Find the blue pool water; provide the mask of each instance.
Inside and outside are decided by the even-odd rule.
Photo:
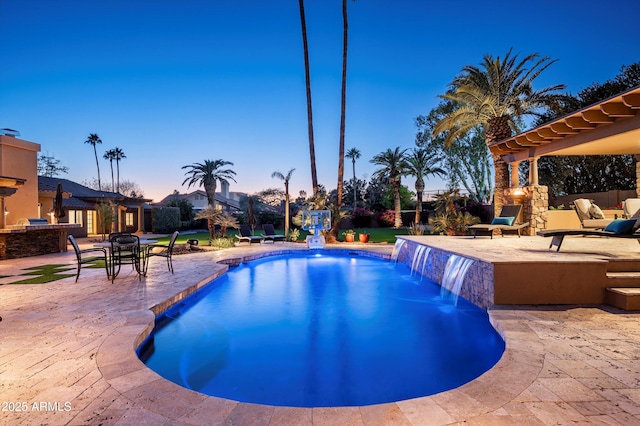
[[[245,402],[297,407],[355,406],[396,401],[433,394],[455,388],[481,375],[499,360],[504,350],[504,342],[489,323],[487,313],[462,298],[455,307],[440,297],[440,286],[413,276],[407,266],[364,256],[295,254],[268,258],[240,265],[158,318],[152,337],[139,349],[139,355],[149,368],[171,381],[204,394]]]

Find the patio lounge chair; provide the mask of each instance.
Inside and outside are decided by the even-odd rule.
[[[530,225],[529,222],[520,223],[516,223],[522,209],[522,205],[504,205],[498,217],[494,218],[491,224],[478,224],[469,226],[468,229],[473,232],[474,238],[479,235],[493,237],[494,230],[501,230],[502,236],[510,233],[517,234],[520,238],[520,230]]]
[[[285,236],[280,234],[276,234],[274,228],[272,224],[264,224],[263,227],[264,232],[263,236],[265,241],[269,241],[270,240],[274,243],[277,241],[282,241],[284,244],[285,240]]]
[[[262,243],[264,237],[260,236],[256,236],[252,235],[251,228],[247,225],[240,225],[240,230],[239,228],[240,235],[236,234],[236,236],[240,242],[247,241],[250,245],[253,243]]]
[[[146,249],[145,257],[144,262],[144,271],[143,275],[146,276],[150,258],[156,256],[163,257],[167,259],[167,263],[168,269],[171,273],[174,273],[172,262],[172,254],[173,250],[176,240],[179,235],[179,231],[175,231],[172,235],[169,244],[160,244],[156,243],[148,245]],[[160,249],[155,251],[154,249]]]
[[[615,219],[602,230],[586,229],[563,229],[539,231],[537,235],[544,237],[552,237],[549,249],[556,245],[556,251],[559,251],[563,242],[565,236],[569,235],[592,236],[596,236],[616,238],[632,238],[637,239],[640,243],[640,232],[637,232],[636,219]]]
[[[573,206],[581,223],[582,228],[587,229],[603,229],[613,221],[613,219],[606,219],[600,208],[589,200],[584,198],[574,199]]]
[[[77,263],[77,273],[75,282],[77,282],[80,274],[81,269],[81,265],[91,263],[100,260],[104,262],[107,275],[107,279],[110,277],[110,273],[108,264],[107,259],[107,253],[105,248],[94,248],[80,249],[76,240],[72,235],[68,235],[68,239],[74,249],[76,255]]]
[[[623,218],[640,218],[640,198],[627,198],[623,203]]]

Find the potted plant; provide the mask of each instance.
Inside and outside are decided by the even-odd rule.
[[[370,235],[371,234],[365,233],[359,233],[359,241],[362,243],[366,243],[369,241]]]
[[[345,231],[342,233],[345,237],[345,241],[348,242],[354,242],[355,234],[357,233],[352,229],[348,229],[350,230]]]

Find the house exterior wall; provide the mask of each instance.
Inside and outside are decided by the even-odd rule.
[[[5,207],[9,213],[6,216],[6,225],[15,225],[20,219],[27,218],[38,218],[38,188],[37,165],[37,155],[41,148],[39,144],[34,143],[6,135],[0,135],[0,176],[5,176],[15,178],[27,179],[24,185],[17,190],[15,194],[5,198]]]

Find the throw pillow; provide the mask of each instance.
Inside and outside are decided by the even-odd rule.
[[[634,226],[636,222],[636,219],[616,219],[604,228],[604,231],[613,232],[617,234],[632,234]]]
[[[514,221],[515,221],[515,217],[495,217],[492,221],[491,225],[503,225],[512,226]]]
[[[589,209],[589,212],[591,219],[604,219],[605,217],[604,213],[602,211],[596,204],[592,203]]]

